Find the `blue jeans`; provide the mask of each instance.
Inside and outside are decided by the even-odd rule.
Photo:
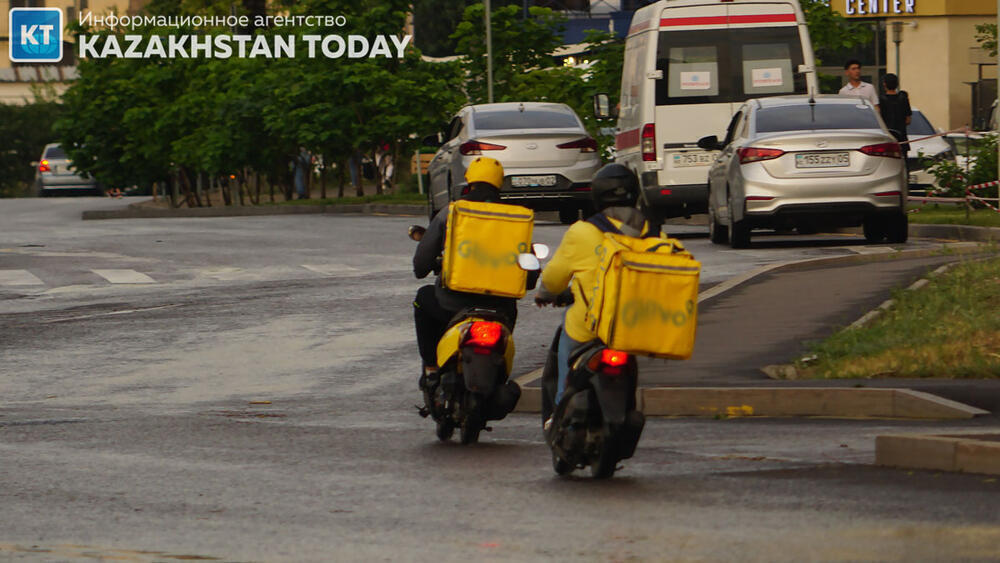
[[[559,341],[557,353],[558,370],[557,389],[555,400],[555,405],[560,401],[567,385],[569,369],[569,357],[572,351],[584,343],[573,340],[566,332],[564,323]]]

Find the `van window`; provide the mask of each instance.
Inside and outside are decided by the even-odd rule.
[[[657,50],[657,69],[662,71],[664,78],[656,83],[656,105],[744,102],[748,99],[778,94],[807,93],[805,75],[793,72],[804,60],[799,32],[796,26],[766,28],[677,31],[667,30],[660,32]]]
[[[580,125],[575,116],[569,113],[545,110],[532,110],[528,109],[521,111],[515,110],[491,111],[476,111],[474,119],[475,130],[529,129],[564,128],[579,128]]]
[[[847,129],[881,129],[872,106],[852,104],[803,104],[801,105],[790,105],[762,108],[756,112],[756,129],[757,133],[811,130]]]

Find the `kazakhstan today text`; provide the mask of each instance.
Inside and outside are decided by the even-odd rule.
[[[232,57],[245,58],[296,58],[297,37],[293,35],[280,36],[250,35],[125,35],[120,37],[115,35],[81,35],[79,39],[79,57],[84,58],[206,58],[227,59]],[[324,57],[333,59],[345,57],[350,59],[383,57],[388,58],[403,58],[405,49],[413,36],[377,35],[371,40],[363,35],[304,35],[297,38],[305,43],[305,53],[308,58]]]

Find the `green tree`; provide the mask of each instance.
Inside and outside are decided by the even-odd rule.
[[[975,26],[977,31],[976,40],[980,45],[984,49],[988,52],[990,57],[996,57],[998,52],[997,45],[997,23],[988,23],[986,24],[980,24]]]
[[[29,164],[40,159],[45,145],[55,140],[53,125],[62,113],[62,107],[58,103],[43,100],[24,105],[10,105],[0,104],[0,197],[7,197],[27,195],[30,185],[34,182],[35,168]]]
[[[831,8],[829,0],[800,0],[806,19],[810,35],[816,53],[832,53],[854,48],[867,43],[871,41],[873,36],[872,30],[866,24],[853,22]]]

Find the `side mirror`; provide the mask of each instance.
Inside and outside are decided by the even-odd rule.
[[[709,151],[720,150],[723,148],[718,139],[715,135],[704,137],[698,140],[697,145],[698,147]]]
[[[541,265],[539,259],[536,255],[529,253],[522,253],[518,255],[518,264],[520,268],[526,271],[537,271],[541,269]]]
[[[608,95],[605,93],[600,93],[593,96],[594,114],[597,119],[611,119],[611,114],[610,101]]]
[[[408,230],[408,237],[415,241],[420,241],[426,232],[426,228],[418,225],[411,225]]]
[[[424,137],[421,143],[426,146],[439,147],[443,144],[440,140],[441,133],[435,133],[435,134]]]
[[[549,256],[550,250],[548,246],[542,243],[533,243],[533,252],[536,257],[540,260],[544,260]]]

